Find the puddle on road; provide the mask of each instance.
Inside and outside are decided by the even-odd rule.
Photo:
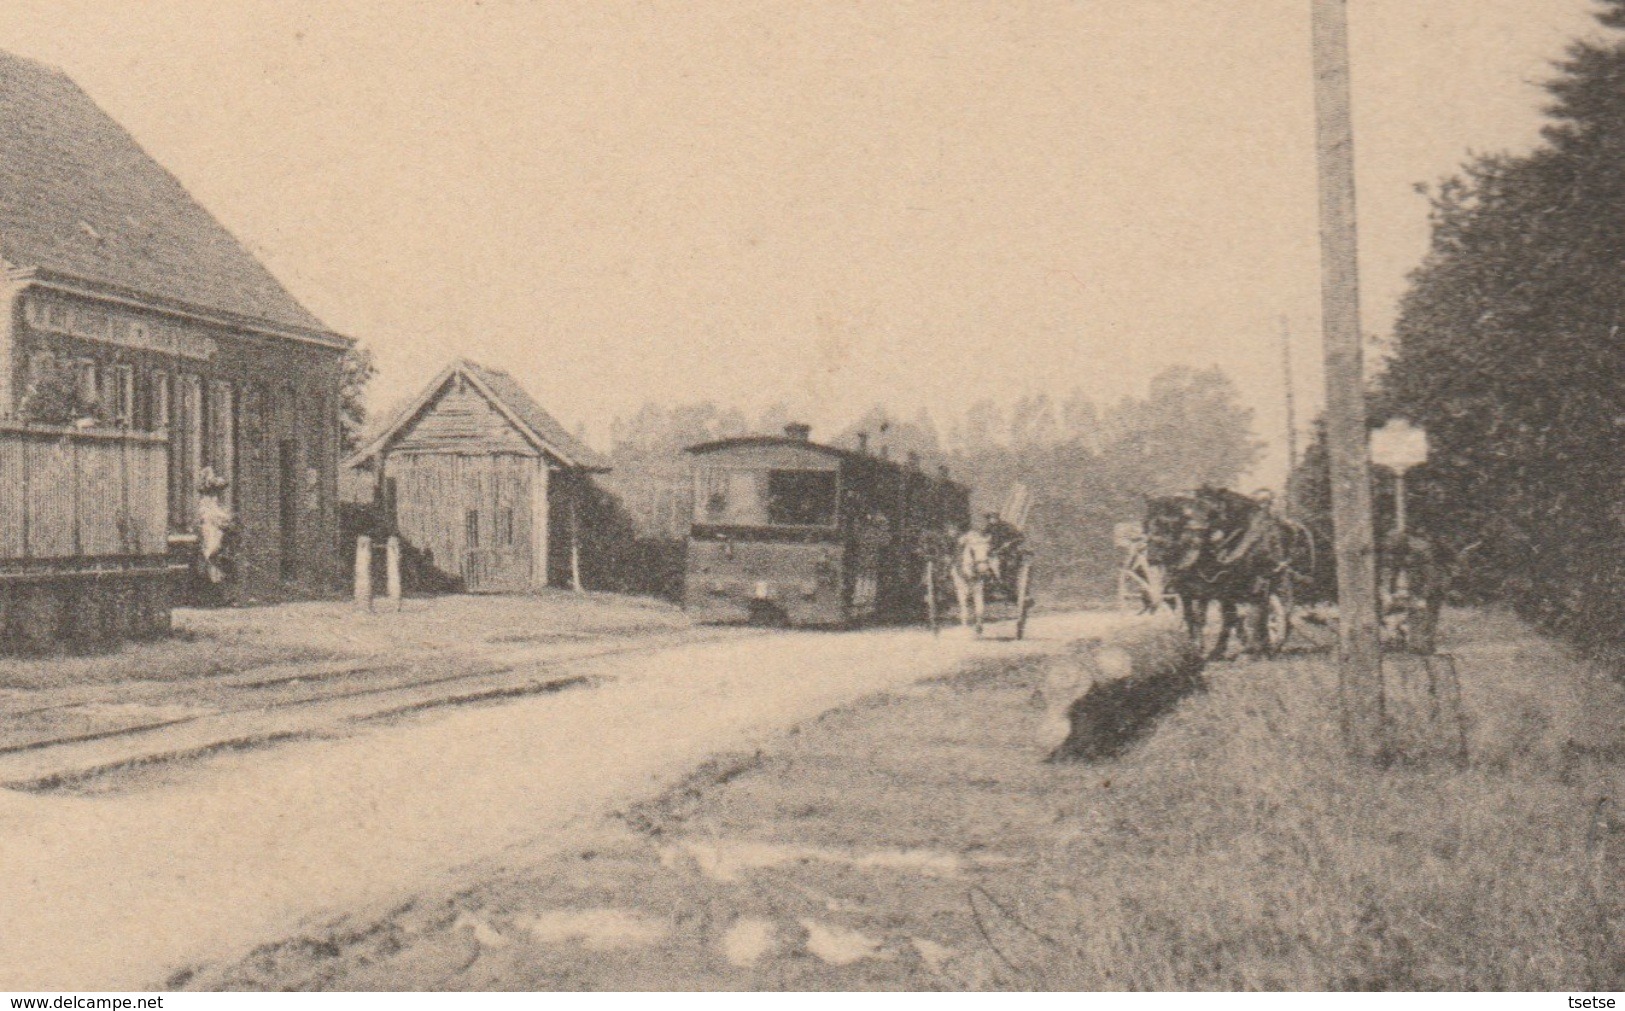
[[[799,923],[807,933],[806,948],[809,953],[832,965],[847,965],[866,959],[888,960],[894,956],[883,950],[879,942],[858,931],[832,925],[809,919],[800,919]]]
[[[548,910],[528,917],[515,918],[515,924],[529,933],[537,941],[556,944],[578,942],[590,950],[605,951],[653,945],[664,941],[671,932],[668,924],[640,914],[612,908]]]
[[[776,949],[779,944],[777,927],[772,921],[754,917],[742,917],[734,923],[721,940],[723,954],[729,963],[737,967],[749,967]]]
[[[664,866],[676,866],[684,856],[694,861],[704,876],[720,882],[738,882],[743,871],[809,863],[842,864],[858,868],[892,870],[945,878],[962,877],[971,864],[956,854],[919,849],[891,849],[860,853],[849,853],[815,846],[748,841],[706,841],[690,840],[662,851],[661,859]]]
[[[915,951],[928,968],[935,972],[940,972],[955,956],[954,950],[946,946],[925,938],[911,937],[910,942]]]
[[[865,960],[891,960],[895,954],[884,949],[881,942],[859,931],[809,918],[799,918],[795,922],[801,936],[790,940],[790,946],[802,948],[805,952],[831,965],[848,965]],[[723,955],[731,965],[742,968],[750,967],[768,955],[783,953],[786,933],[771,920],[755,917],[742,917],[720,938]],[[791,925],[788,932],[794,936],[798,931]]]

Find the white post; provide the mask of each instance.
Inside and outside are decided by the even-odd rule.
[[[371,569],[372,553],[371,538],[365,534],[357,537],[354,577],[354,598],[357,608],[370,611],[372,607],[372,588]]]
[[[549,470],[545,458],[538,458],[531,482],[531,539],[532,569],[531,586],[538,591],[548,587],[549,525]]]
[[[580,544],[578,502],[581,487],[577,484],[571,484],[569,521],[570,531],[570,559],[572,590],[577,593],[583,593],[580,562]]]
[[[1395,468],[1395,531],[1402,542],[1407,531],[1405,467]]]
[[[401,549],[399,537],[392,534],[386,541],[386,592],[393,610],[400,611],[402,604],[401,563]]]

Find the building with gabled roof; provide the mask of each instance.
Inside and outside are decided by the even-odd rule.
[[[559,548],[577,540],[575,507],[590,475],[609,471],[608,461],[571,434],[507,373],[462,358],[450,364],[345,463],[348,468],[371,473],[386,525],[401,537],[413,557],[451,584],[472,592],[524,591],[566,581],[571,561]]]
[[[0,52],[0,292],[9,310],[0,316],[0,416],[27,421],[42,377],[72,374],[98,426],[161,433],[168,438],[169,527],[178,535],[196,528],[199,484],[206,469],[225,481],[239,535],[233,578],[242,596],[329,588],[337,579],[337,483],[342,355],[353,345],[311,314],[133,138],[58,69]]]

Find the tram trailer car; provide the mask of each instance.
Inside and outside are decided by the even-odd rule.
[[[807,426],[789,425],[785,435],[733,438],[693,446],[694,518],[686,553],[684,606],[697,620],[712,622],[771,622],[808,626],[844,625],[867,620],[919,620],[924,616],[922,536],[951,524],[962,530],[969,522],[969,490],[946,477],[924,473],[913,458],[905,463],[811,442]]]

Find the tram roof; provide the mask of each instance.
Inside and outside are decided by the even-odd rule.
[[[934,482],[965,488],[960,483],[882,456],[831,446],[792,436],[752,435],[713,440],[687,447],[684,452],[695,455],[702,455],[739,449],[789,448],[827,456],[842,462],[914,473]]]
[[[686,448],[685,452],[696,455],[741,448],[772,447],[786,447],[813,452],[845,460],[865,460],[882,463],[878,458],[828,445],[788,436],[757,435],[728,438],[697,444]]]

